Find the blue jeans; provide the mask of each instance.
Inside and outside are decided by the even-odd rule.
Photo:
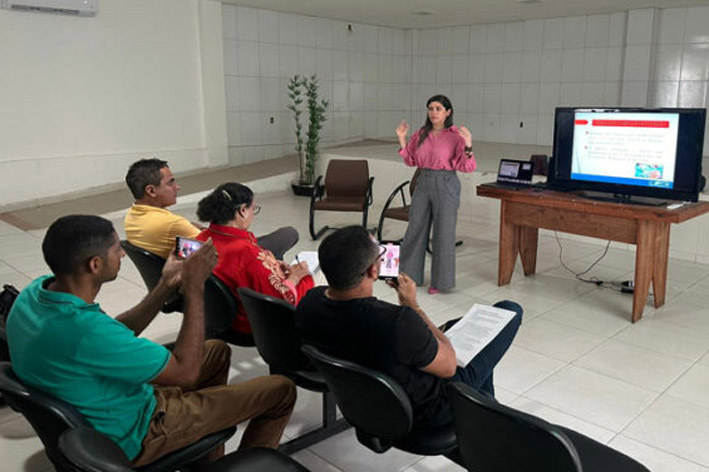
[[[458,367],[455,375],[447,380],[451,382],[460,381],[493,398],[494,398],[493,373],[494,368],[511,345],[521,323],[523,310],[519,304],[505,299],[493,305],[497,307],[516,312],[514,317],[490,343],[463,368]],[[447,322],[443,330],[449,329],[458,319]]]

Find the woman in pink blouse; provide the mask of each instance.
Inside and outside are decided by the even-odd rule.
[[[400,269],[414,280],[419,286],[423,284],[424,258],[429,235],[432,228],[432,255],[431,278],[428,292],[432,294],[453,289],[455,285],[455,237],[458,207],[460,202],[460,182],[455,171],[472,172],[476,169],[476,163],[472,150],[472,139],[470,131],[465,126],[457,127],[453,125],[453,109],[450,100],[442,95],[435,95],[427,100],[427,117],[424,125],[413,133],[407,144],[406,137],[410,127],[404,120],[395,128],[401,149],[399,153],[407,165],[422,169],[413,195],[409,216],[409,224],[402,243]]]

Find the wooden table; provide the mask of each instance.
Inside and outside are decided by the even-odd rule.
[[[637,246],[636,254],[632,322],[640,320],[648,296],[650,281],[653,285],[654,307],[661,307],[665,301],[669,242],[671,223],[680,223],[705,213],[709,212],[709,203],[701,202],[684,204],[676,209],[591,200],[575,194],[538,189],[510,190],[484,184],[477,186],[477,195],[501,199],[498,286],[509,284],[519,253],[525,275],[535,274],[539,228],[553,230],[633,244]]]

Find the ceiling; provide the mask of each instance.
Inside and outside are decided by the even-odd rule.
[[[508,0],[220,0],[224,3],[340,20],[356,23],[404,28],[425,28],[492,23],[522,20],[609,13],[649,7],[667,8],[705,5],[709,5],[709,0]]]

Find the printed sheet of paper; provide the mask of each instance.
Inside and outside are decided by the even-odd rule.
[[[297,256],[297,260],[294,260],[292,264],[296,264],[298,259],[301,262],[307,262],[310,272],[314,275],[316,275],[320,268],[319,264],[319,260],[317,251],[301,251]]]
[[[455,348],[457,360],[457,365],[463,367],[469,363],[489,342],[493,340],[514,316],[516,312],[485,305],[475,304],[458,322],[445,333]]]

